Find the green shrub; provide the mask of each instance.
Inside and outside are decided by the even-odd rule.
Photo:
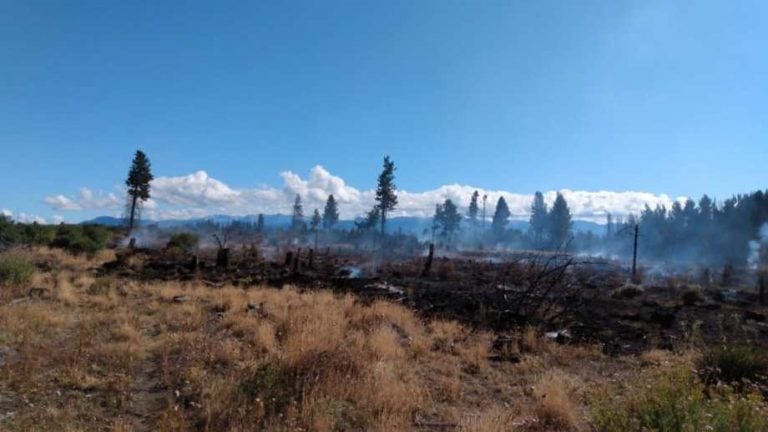
[[[618,299],[632,299],[641,295],[645,292],[642,287],[634,284],[627,284],[619,288],[618,288],[612,292],[612,297]]]
[[[681,299],[686,306],[692,306],[702,301],[703,300],[703,296],[701,288],[696,286],[689,286],[682,291],[681,295]]]
[[[192,251],[198,246],[199,240],[198,235],[192,233],[186,232],[178,232],[171,235],[166,247],[169,249],[176,249],[187,253]]]
[[[658,431],[675,432],[712,431],[719,432],[742,431],[768,431],[768,406],[761,396],[754,394],[743,396],[736,394],[727,386],[707,388],[690,370],[680,368],[660,374],[650,381],[640,380],[622,396],[602,394],[590,402],[593,424],[597,430],[609,432]]]
[[[263,401],[265,410],[267,414],[272,415],[279,413],[296,398],[295,390],[295,382],[296,378],[294,372],[282,365],[275,363],[267,363],[261,365],[249,376],[240,382],[238,388],[238,392],[250,403],[257,400]]]
[[[96,225],[60,225],[57,229],[54,239],[51,243],[51,246],[61,248],[76,254],[85,253],[90,254],[94,254],[105,248],[110,235],[109,229]]]
[[[25,245],[42,246],[49,245],[54,237],[56,226],[50,225],[43,225],[36,222],[28,223],[21,223],[15,222],[9,217],[0,214],[0,246],[5,245]]]
[[[8,286],[19,287],[29,284],[36,271],[34,264],[28,259],[21,254],[13,253],[0,254],[0,284]]]
[[[763,382],[768,380],[768,356],[756,348],[750,346],[737,345],[719,347],[708,351],[702,357],[699,363],[700,374],[705,382],[712,383],[722,382],[739,385],[745,381],[754,382]]]
[[[41,225],[35,222],[30,224],[20,225],[20,231],[21,241],[23,244],[41,246],[50,244],[54,237],[55,231],[55,227],[50,225]]]

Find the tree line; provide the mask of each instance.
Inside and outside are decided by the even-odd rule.
[[[676,202],[668,208],[660,204],[654,208],[646,206],[639,216],[631,215],[624,220],[616,220],[608,214],[603,245],[609,253],[624,256],[629,255],[627,233],[630,228],[638,225],[640,234],[638,241],[641,254],[659,261],[675,263],[696,263],[719,266],[724,265],[744,265],[764,259],[766,237],[768,237],[768,191],[758,191],[747,194],[740,194],[719,203],[704,194],[697,203],[690,199],[682,203]]]
[[[558,193],[552,207],[548,207],[541,192],[536,192],[532,201],[529,222],[529,229],[525,232],[509,229],[508,226],[513,216],[503,195],[497,199],[490,222],[489,229],[486,229],[486,217],[487,195],[483,195],[483,206],[481,212],[479,191],[474,191],[471,196],[466,216],[461,214],[456,204],[450,198],[436,205],[432,226],[432,239],[440,242],[445,247],[474,246],[499,246],[512,245],[539,249],[566,250],[573,239],[572,224],[572,215],[566,200],[562,194]],[[466,219],[466,225],[461,224]]]
[[[574,232],[572,214],[564,196],[558,192],[550,207],[546,202],[542,192],[535,192],[531,203],[527,230],[510,229],[509,225],[513,216],[504,197],[499,196],[491,209],[488,204],[489,197],[474,190],[465,213],[451,198],[436,204],[430,227],[425,233],[430,241],[445,249],[498,247],[592,253],[625,258],[632,255],[632,233],[637,226],[640,233],[638,240],[641,259],[680,263],[697,263],[713,265],[744,265],[760,258],[760,252],[768,249],[760,245],[768,242],[768,192],[759,191],[735,196],[719,203],[705,195],[696,202],[690,199],[667,206],[646,207],[639,215],[615,216],[607,213],[604,233],[600,236],[590,232]],[[398,206],[395,165],[389,156],[385,156],[377,180],[374,205],[348,230],[337,230],[340,219],[339,202],[333,194],[329,195],[322,210],[316,209],[306,218],[301,195],[294,197],[290,225],[280,238],[304,242],[313,239],[316,246],[321,232],[325,234],[324,239],[386,246],[384,242],[400,237],[400,244],[417,244],[416,238],[403,242],[403,233],[387,234],[388,217]],[[43,225],[14,223],[7,217],[0,217],[0,245],[17,243],[61,246],[74,251],[91,252],[105,246],[109,232],[93,226],[72,226],[48,227]],[[129,233],[137,227],[143,205],[151,196],[151,182],[153,178],[149,158],[140,150],[135,152],[125,183],[127,200],[125,225]],[[256,222],[235,221],[227,226],[227,230],[242,238],[257,236],[262,237],[266,234],[264,215],[259,214]],[[223,228],[205,221],[196,225],[197,230],[214,232]]]

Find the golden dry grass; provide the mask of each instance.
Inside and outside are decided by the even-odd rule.
[[[639,369],[681,361],[679,356],[652,351],[639,358],[614,359],[602,355],[596,346],[571,347],[554,344],[532,329],[521,331],[511,349],[523,357],[520,363],[488,361],[494,335],[445,320],[424,321],[403,305],[378,300],[366,306],[350,295],[339,296],[327,291],[304,291],[293,288],[212,288],[192,283],[171,282],[144,284],[134,281],[99,276],[91,270],[99,263],[49,250],[40,250],[31,255],[41,268],[31,284],[44,289],[44,296],[27,297],[23,289],[0,302],[0,346],[4,353],[0,365],[0,430],[123,431],[392,430],[531,431],[558,430],[589,430],[588,388],[612,388]]]

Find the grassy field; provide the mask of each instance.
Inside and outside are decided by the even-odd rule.
[[[724,384],[701,371],[714,364],[713,375],[729,364],[735,377],[751,367],[753,381],[762,379],[764,356],[701,353],[693,347],[680,352],[650,351],[640,356],[608,357],[596,346],[563,346],[550,341],[531,328],[507,336],[504,344],[494,343],[499,335],[473,330],[451,321],[424,321],[403,305],[382,301],[362,305],[354,296],[338,296],[326,291],[303,291],[293,288],[212,288],[198,282],[145,284],[130,280],[96,277],[93,269],[115,256],[109,251],[92,258],[75,257],[54,249],[7,251],[0,262],[0,431],[183,431],[295,431],[392,430],[526,431],[632,431],[767,430],[768,404],[756,386]]]

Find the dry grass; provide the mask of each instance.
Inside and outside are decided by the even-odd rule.
[[[479,384],[464,382],[462,377],[469,374],[476,378],[489,367],[486,359],[492,338],[489,334],[474,332],[452,322],[424,323],[405,307],[382,301],[363,307],[351,296],[340,297],[326,291],[304,292],[288,287],[282,290],[266,289],[212,288],[191,284],[174,283],[140,284],[129,281],[94,276],[88,270],[96,264],[50,250],[41,250],[35,260],[45,271],[36,276],[33,284],[46,289],[44,297],[10,299],[0,306],[0,344],[13,351],[13,360],[1,369],[2,378],[0,408],[4,430],[41,430],[55,426],[56,430],[253,430],[278,429],[329,430],[399,430],[411,428],[414,416],[438,406],[442,391],[449,388],[452,402],[458,402],[467,387]],[[438,370],[444,385],[434,388],[430,382]],[[248,311],[248,305],[261,305],[259,311]]]
[[[651,351],[640,358],[613,359],[602,355],[597,347],[571,347],[554,344],[532,328],[516,334],[510,348],[523,358],[521,363],[488,361],[494,335],[445,320],[424,321],[404,306],[384,301],[363,305],[351,296],[338,296],[326,291],[303,291],[289,287],[283,289],[226,287],[215,289],[200,285],[175,282],[147,284],[97,276],[90,270],[99,262],[42,249],[32,256],[40,270],[31,283],[45,289],[43,296],[23,297],[23,292],[0,303],[0,430],[121,431],[381,430],[541,431],[548,430],[588,430],[589,418],[586,389],[609,388],[640,369],[662,367],[680,357]]]
[[[535,411],[537,416],[544,425],[555,430],[585,430],[583,415],[580,411],[582,404],[578,399],[577,391],[584,386],[577,379],[558,369],[552,369],[545,373],[538,381],[534,387],[534,391],[536,398],[536,404]]]

